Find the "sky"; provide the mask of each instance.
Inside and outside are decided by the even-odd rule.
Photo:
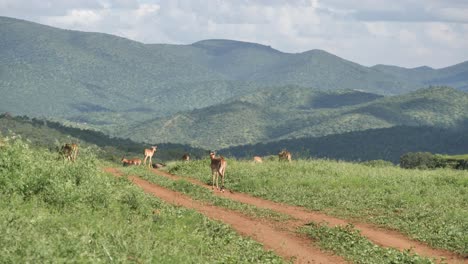
[[[102,32],[120,36],[145,43],[187,44],[206,39],[230,39],[263,44],[284,52],[297,53],[315,49],[321,49],[348,60],[367,66],[379,64],[394,65],[410,68],[425,65],[436,68],[440,68],[468,61],[468,0],[288,0],[77,0],[0,0],[0,16],[19,18],[60,28],[93,32]]]

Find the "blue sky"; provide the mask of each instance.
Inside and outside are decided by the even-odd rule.
[[[153,0],[0,0],[0,15],[24,19],[61,28],[88,31],[108,33],[147,43],[189,44],[204,39],[230,39],[260,43],[285,52],[301,52],[313,49],[322,49],[346,59],[368,66],[384,64],[412,67],[426,65],[436,68],[445,67],[468,60],[468,0],[349,0],[345,1],[333,0],[292,0],[288,1],[278,0]]]

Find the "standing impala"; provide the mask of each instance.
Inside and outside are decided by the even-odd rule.
[[[145,149],[144,152],[145,157],[144,160],[144,165],[146,165],[146,162],[149,157],[149,165],[147,166],[151,167],[152,165],[152,157],[156,151],[157,150],[157,146],[152,146],[151,149]]]
[[[286,161],[291,162],[291,153],[288,151],[284,149],[280,152],[279,151],[278,157],[279,155],[279,161]]]
[[[219,191],[224,192],[224,181],[225,171],[227,166],[227,162],[225,160],[223,156],[221,156],[218,158],[215,157],[215,153],[214,152],[210,152],[210,156],[211,162],[210,166],[212,171],[212,188],[214,191],[215,179],[216,181],[216,187]],[[222,184],[222,185],[221,189],[219,189],[218,180],[219,176],[221,176]]]
[[[189,154],[185,153],[182,157],[182,160],[185,161],[189,161],[190,159],[190,158]]]
[[[78,153],[78,146],[76,143],[72,143],[72,144],[67,143],[61,147],[60,152],[63,156],[66,159],[73,162],[76,160]]]

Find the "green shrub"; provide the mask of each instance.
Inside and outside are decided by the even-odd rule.
[[[432,154],[428,152],[410,152],[405,154],[400,157],[400,167],[408,169],[412,169],[416,168],[421,169],[433,169],[437,167],[438,167],[439,163],[438,159]]]

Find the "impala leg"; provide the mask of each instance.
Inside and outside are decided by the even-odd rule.
[[[222,182],[221,191],[224,192],[224,174],[222,174],[221,177]]]
[[[214,191],[215,181],[215,174],[212,170],[212,188]]]

